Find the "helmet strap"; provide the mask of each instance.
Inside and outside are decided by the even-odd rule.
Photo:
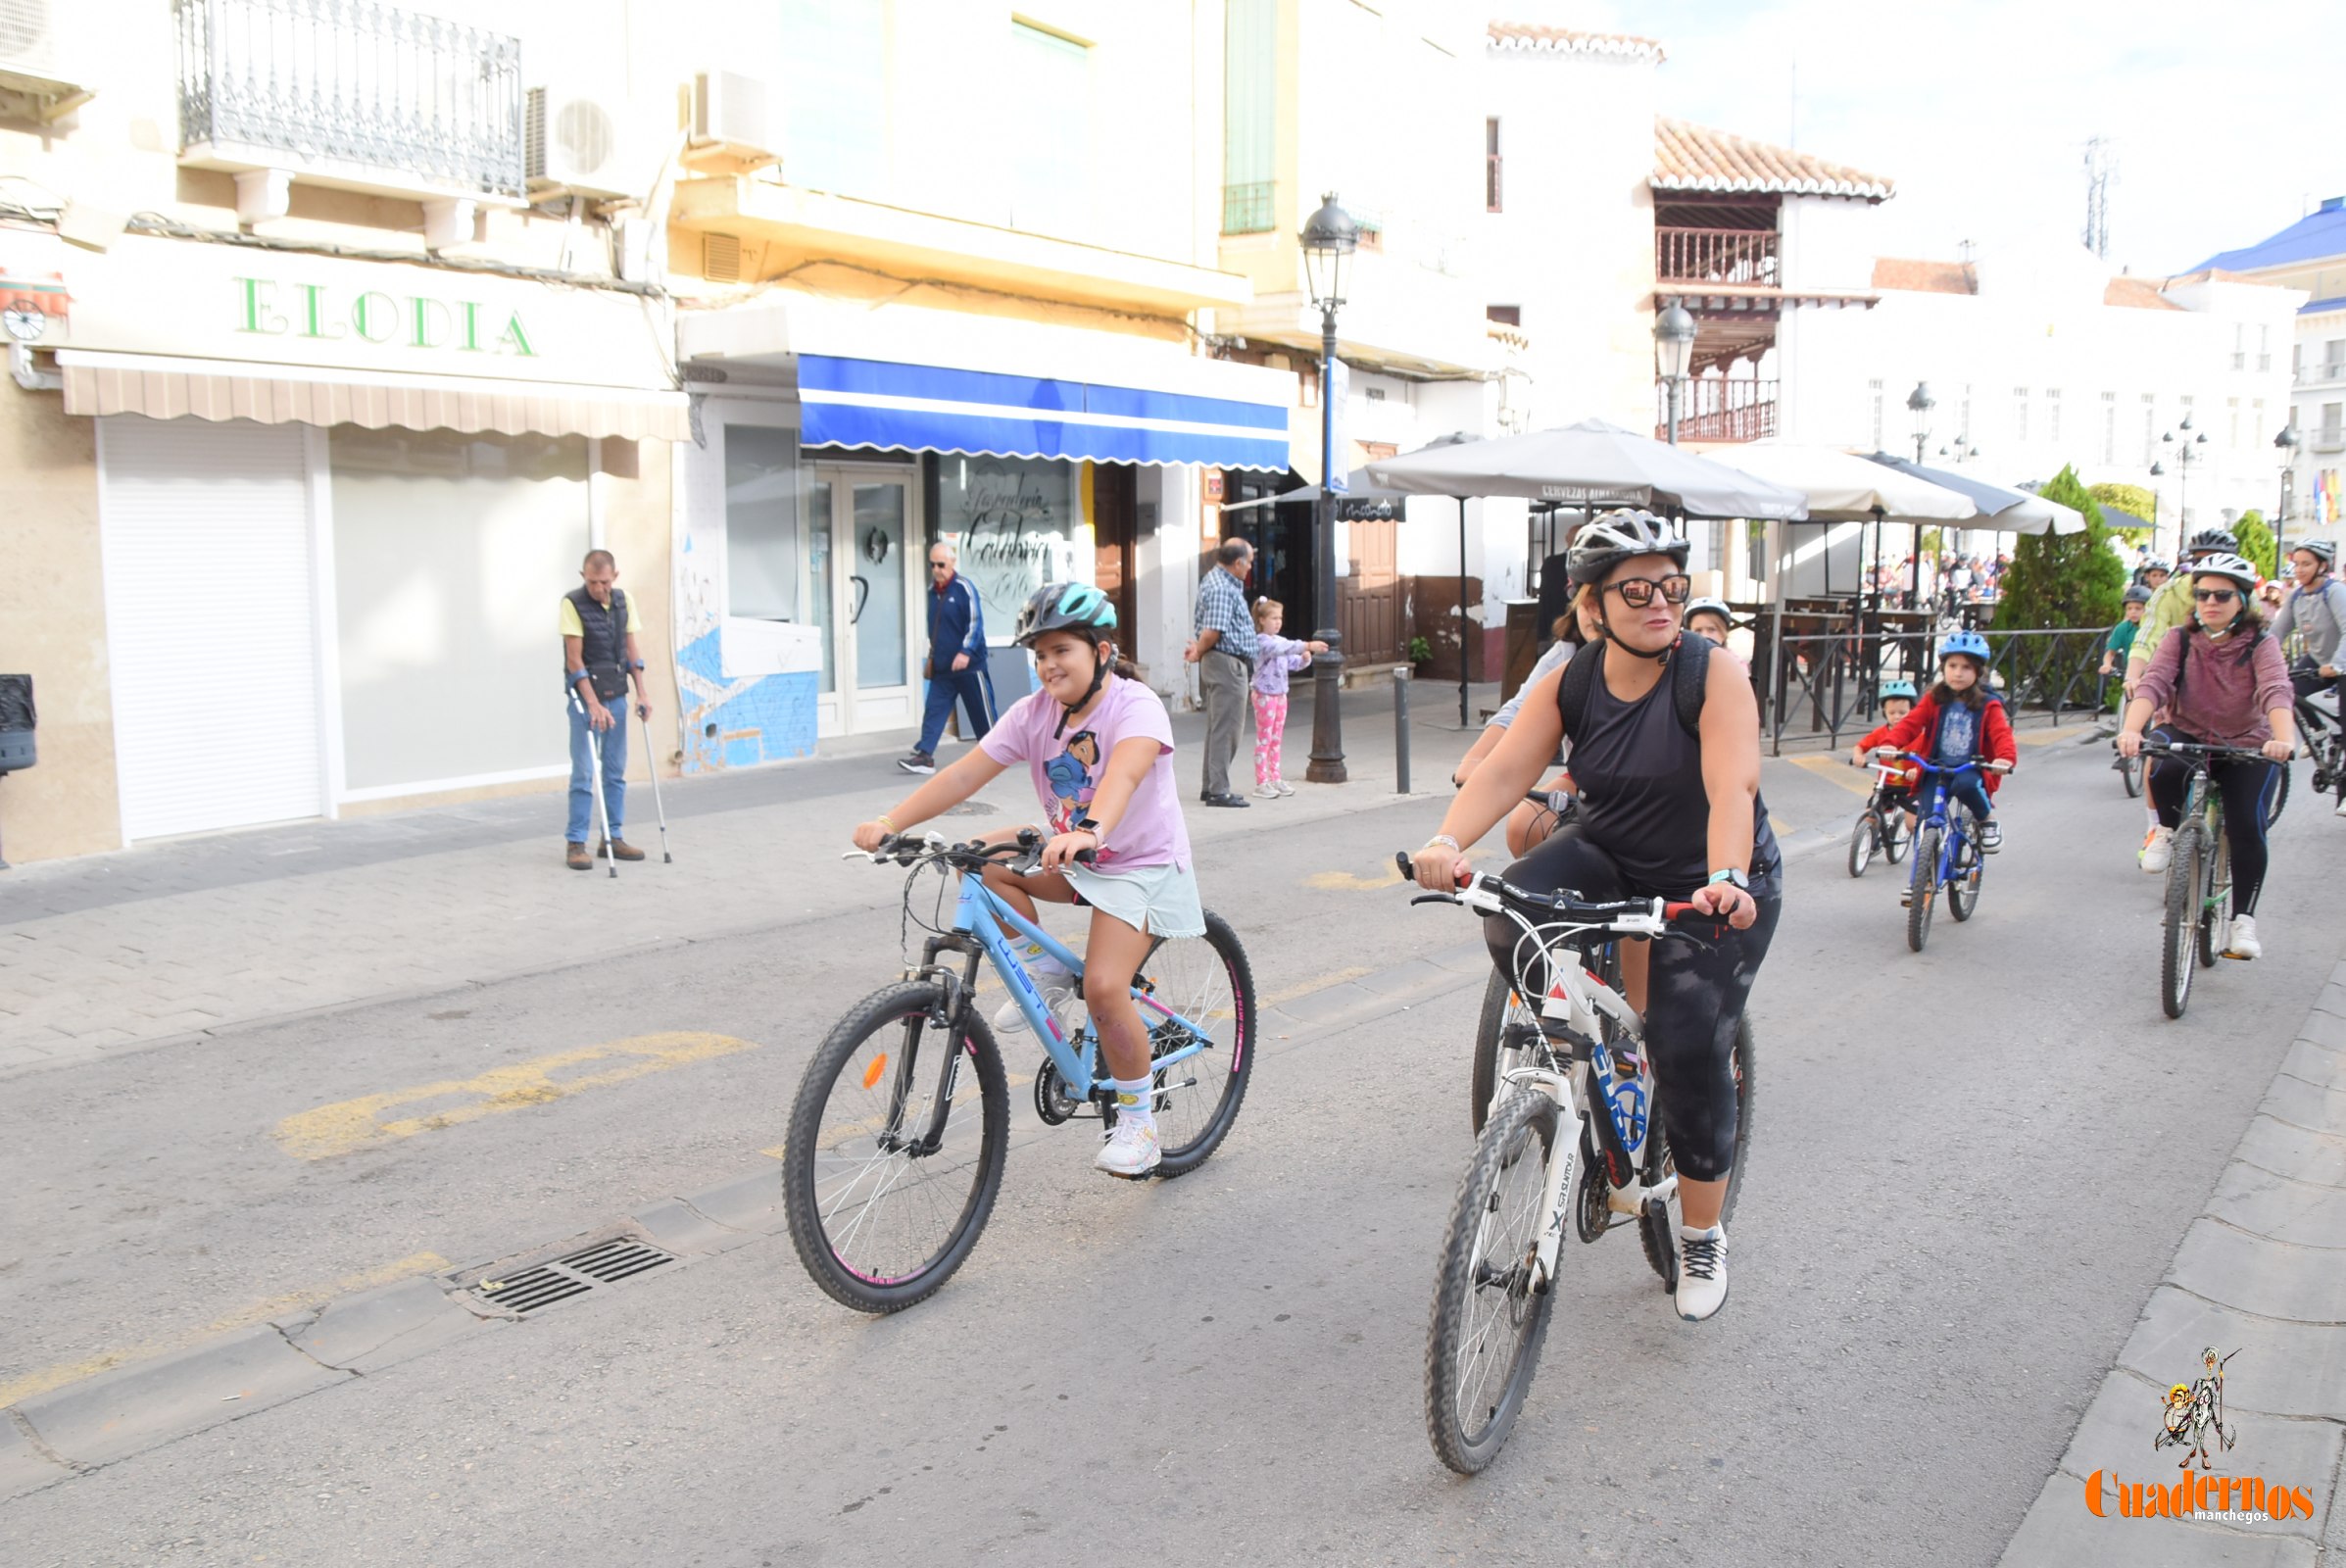
[[[1660,650],[1651,652],[1633,647],[1620,638],[1609,625],[1609,617],[1600,612],[1599,617],[1600,631],[1604,638],[1628,655],[1661,663],[1666,662],[1678,646],[1681,637],[1677,634]]]
[[[1053,734],[1053,740],[1063,737],[1067,726],[1082,710],[1090,705],[1101,690],[1114,662],[1115,649],[1114,644],[1095,641],[1094,645],[1096,656],[1095,674],[1083,697],[1074,705],[1063,707],[1062,716]]]

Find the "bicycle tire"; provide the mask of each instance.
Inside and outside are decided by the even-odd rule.
[[[2228,843],[2219,834],[2209,835],[2202,852],[2206,861],[2206,872],[2202,887],[2196,937],[2197,957],[2201,968],[2215,968],[2228,943],[2231,906]]]
[[[2292,762],[2277,763],[2278,783],[2274,795],[2273,805],[2266,823],[2268,830],[2279,821],[2290,795],[2293,771]]]
[[[1747,1163],[1752,1132],[1755,1089],[1755,1044],[1747,1010],[1738,1016],[1733,1047],[1736,1091],[1737,1118],[1733,1159],[1721,1210],[1721,1225],[1733,1219]],[[1668,1153],[1666,1136],[1659,1123],[1659,1105],[1650,1111],[1657,1119],[1649,1140],[1644,1179],[1649,1185],[1665,1174],[1673,1163]],[[1637,1228],[1648,1265],[1667,1286],[1671,1277],[1671,1262],[1661,1253],[1659,1241],[1641,1221]],[[1662,1157],[1654,1157],[1658,1148]]]
[[[2180,826],[2172,842],[2167,877],[2162,931],[2162,1007],[2170,1019],[2179,1019],[2186,1010],[2194,972],[2199,886],[2199,829],[2196,820]]]
[[[1245,1098],[1255,1054],[1256,1002],[1250,962],[1234,929],[1219,914],[1207,909],[1203,937],[1157,939],[1141,970],[1153,981],[1166,1005],[1194,1022],[1213,1026],[1214,1046],[1169,1070],[1179,1072],[1223,1054],[1226,1062],[1209,1110],[1194,1118],[1197,1129],[1186,1142],[1174,1143],[1190,1106],[1176,1100],[1183,1089],[1166,1085],[1166,1068],[1154,1072],[1161,1152],[1155,1175],[1167,1179],[1191,1172],[1209,1157],[1227,1134]],[[1153,1055],[1187,1042],[1170,1036],[1162,1023],[1151,1032]],[[1192,1069],[1188,1085],[1199,1086],[1204,1068]],[[1208,960],[1196,953],[1201,946],[1212,956]]]
[[[1902,862],[1911,844],[1911,835],[1904,829],[1904,812],[1894,810],[1885,813],[1885,821],[1882,852],[1889,862],[1894,865]]]
[[[2138,799],[2142,793],[2144,760],[2138,754],[2131,758],[2121,758],[2119,769],[2126,796],[2130,799]]]
[[[974,1153],[963,1159],[973,1178],[938,1243],[906,1265],[869,1261],[859,1268],[840,1251],[876,1213],[883,1196],[906,1203],[928,1184],[891,1177],[875,1185],[845,1232],[835,1237],[825,1214],[834,1222],[886,1150],[865,1155],[855,1146],[874,1116],[852,1122],[832,1111],[832,1089],[845,1078],[860,1082],[865,1097],[879,1102],[875,1119],[887,1120],[885,1095],[874,1096],[891,1056],[884,1051],[861,1069],[855,1067],[862,1047],[891,1028],[900,1029],[910,1091],[917,1095],[920,1040],[944,995],[935,981],[908,981],[883,988],[857,1003],[827,1034],[809,1062],[794,1103],[784,1154],[784,1208],[801,1262],[819,1288],[846,1306],[877,1315],[899,1311],[932,1296],[961,1266],[985,1226],[1002,1180],[1009,1136],[1007,1080],[989,1024],[974,1008],[965,1005],[952,1050],[969,1054],[980,1105]],[[931,1195],[927,1212],[941,1216],[954,1197],[950,1191]],[[825,1147],[841,1152],[826,1194]],[[933,1155],[892,1156],[886,1168],[901,1169]]]
[[[1947,883],[1947,901],[1950,913],[1957,922],[1967,922],[1976,911],[1982,883],[1986,857],[1975,838],[1967,835],[1964,846],[1971,858],[1968,870]]]
[[[1488,981],[1478,1021],[1470,1087],[1470,1126],[1479,1135],[1489,1117],[1494,1097],[1507,1072],[1530,1062],[1533,1051],[1503,1050],[1503,1033],[1512,1012],[1521,1011],[1523,1021],[1538,1031],[1537,1015],[1518,1002],[1511,1007],[1516,989],[1494,969]]]
[[[1915,859],[1907,917],[1907,939],[1910,950],[1918,954],[1924,952],[1927,945],[1938,885],[1937,881],[1942,828],[1926,824],[1916,833]]]
[[[1441,1250],[1427,1346],[1426,1407],[1429,1436],[1438,1457],[1457,1474],[1477,1474],[1493,1460],[1506,1442],[1536,1372],[1557,1293],[1531,1291],[1528,1262],[1545,1224],[1546,1165],[1559,1134],[1559,1107],[1547,1095],[1527,1089],[1511,1098],[1490,1120],[1480,1138],[1454,1202]],[[1503,1271],[1489,1270],[1488,1259],[1502,1255],[1515,1260]],[[1501,1329],[1513,1336],[1503,1348],[1491,1342]],[[1503,1190],[1529,1181],[1529,1194]]]
[[[1878,843],[1880,831],[1875,813],[1870,809],[1861,813],[1852,829],[1847,858],[1848,873],[1853,878],[1861,878],[1870,864]]]

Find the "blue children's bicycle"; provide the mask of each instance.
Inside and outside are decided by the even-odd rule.
[[[938,834],[883,839],[872,861],[959,873],[958,901],[950,926],[932,926],[920,963],[851,1008],[817,1048],[797,1095],[784,1154],[786,1211],[798,1254],[819,1287],[842,1303],[875,1314],[901,1310],[936,1292],[965,1259],[986,1224],[1002,1180],[1010,1135],[1009,1083],[988,1020],[974,1001],[978,962],[989,958],[1046,1051],[1032,1078],[1034,1111],[1043,1124],[1058,1125],[1080,1116],[1113,1127],[1116,1092],[1102,1070],[1097,1035],[1077,999],[1053,1011],[1020,958],[1018,948],[1030,939],[1080,977],[1083,960],[996,896],[980,879],[990,864],[1022,874],[1037,868],[1045,839],[1031,828],[1006,842],[950,844]],[[1157,940],[1131,987],[1150,1035],[1161,1177],[1181,1175],[1204,1162],[1227,1133],[1244,1098],[1254,1049],[1255,1004],[1249,962],[1232,927],[1208,910],[1204,936]]]
[[[1905,759],[1921,766],[1930,777],[1929,798],[1914,835],[1914,852],[1907,894],[1907,939],[1911,950],[1919,954],[1925,950],[1939,890],[1945,888],[1950,911],[1957,921],[1967,921],[1976,909],[1983,876],[1984,859],[1971,813],[1950,799],[1949,779],[1971,770],[2009,771],[2008,762],[1975,760],[1950,769],[1908,752]],[[1880,760],[1901,755],[1894,748],[1877,748],[1873,755]]]

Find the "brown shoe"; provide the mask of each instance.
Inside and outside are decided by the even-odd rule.
[[[583,842],[571,842],[566,845],[565,864],[572,870],[592,870],[593,862]]]
[[[645,853],[621,839],[609,841],[599,844],[597,853],[598,858],[612,857],[621,861],[640,861],[646,858]]]

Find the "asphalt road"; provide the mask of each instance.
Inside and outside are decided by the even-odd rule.
[[[2156,1004],[2156,883],[2131,864],[2141,820],[2091,748],[2035,751],[2006,793],[2007,841],[1972,924],[1940,920],[1927,956],[1908,955],[1891,875],[1849,881],[1836,854],[1793,865],[1783,926],[1756,994],[1757,1117],[1726,1313],[1705,1326],[1677,1323],[1628,1232],[1576,1248],[1540,1379],[1506,1455],[1473,1482],[1442,1471],[1423,1437],[1422,1358],[1436,1245],[1467,1152],[1467,1047],[1482,975],[1416,964],[1389,1006],[1313,1007],[1472,939],[1467,920],[1381,886],[1391,850],[1432,830],[1423,803],[1282,829],[1271,808],[1200,858],[1205,891],[1246,936],[1265,999],[1287,997],[1229,1143],[1192,1177],[1137,1187],[1095,1176],[1084,1124],[1020,1139],[991,1229],[954,1282],[910,1313],[868,1321],[820,1297],[780,1239],[678,1265],[0,1504],[0,1559],[10,1563],[861,1563],[922,1558],[1072,1562],[1122,1549],[1201,1560],[1991,1563],[2019,1523],[2234,1143],[2339,947],[2332,900],[2346,830],[2302,796],[2281,826],[2263,916],[2269,957],[2203,974],[2185,1022],[2166,1022]],[[824,861],[779,899],[773,930],[475,990],[459,1005],[396,1004],[16,1080],[0,1112],[5,1372],[20,1382],[171,1348],[364,1283],[537,1252],[648,1204],[763,1170],[809,1046],[854,997],[893,976],[899,920],[894,873]]]

